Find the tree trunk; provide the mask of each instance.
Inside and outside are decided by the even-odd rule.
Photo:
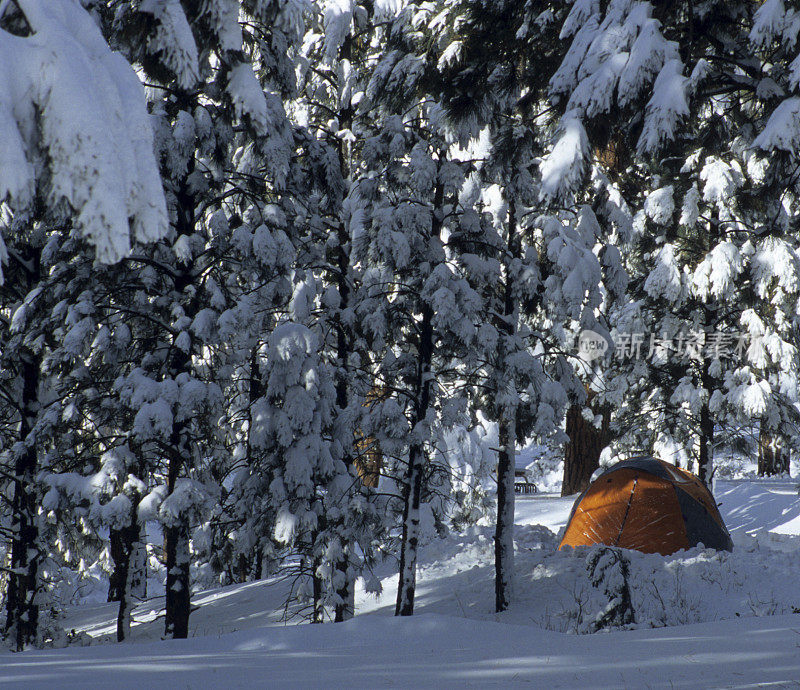
[[[255,550],[254,560],[253,579],[257,581],[263,579],[263,562],[264,558],[263,553],[263,546],[258,546]]]
[[[11,555],[6,604],[5,638],[11,639],[16,651],[22,651],[26,645],[35,643],[37,638],[39,609],[37,601],[40,553],[38,544],[37,505],[35,486],[35,479],[38,469],[38,460],[35,446],[30,445],[29,436],[35,424],[38,410],[39,362],[36,356],[29,352],[21,354],[22,368],[22,414],[19,437],[23,447],[16,457],[11,511],[12,523]]]
[[[497,474],[497,511],[495,537],[495,603],[497,613],[509,608],[513,587],[514,565],[514,533],[515,499],[514,487],[516,463],[516,405],[503,409],[499,425],[499,448]],[[503,319],[499,328],[509,339],[515,335],[518,329],[518,317],[513,278],[509,263],[520,256],[521,250],[517,229],[516,209],[515,202],[511,198],[508,209],[507,262],[505,272]],[[506,369],[507,347],[503,346],[500,352],[504,360],[500,362],[501,368]]]
[[[699,454],[698,476],[703,483],[710,488],[713,472],[714,421],[709,408],[709,400],[711,393],[712,380],[708,369],[709,365],[708,361],[704,360],[701,372],[701,384],[707,395],[702,404],[700,415]]]
[[[610,410],[605,406],[599,410],[602,420],[600,429],[583,417],[584,405],[571,405],[566,414],[566,432],[569,439],[565,446],[564,463],[564,471],[561,495],[566,496],[584,491],[588,486],[594,473],[598,468],[601,453],[610,441]],[[596,394],[588,388],[586,404],[597,416],[598,412],[592,402]]]
[[[147,579],[148,559],[146,541],[146,533],[140,524],[140,532],[138,540],[135,544],[133,554],[131,560],[131,579],[130,592],[132,597],[138,600],[144,600],[147,596]]]
[[[187,639],[190,611],[190,528],[186,517],[180,516],[177,523],[164,526],[166,561],[165,638]],[[190,158],[186,173],[180,181],[176,194],[176,230],[178,236],[192,237],[196,229],[196,203],[193,178],[196,166],[194,158]],[[167,476],[167,492],[170,496],[175,490],[176,482],[190,453],[187,423],[173,421]],[[192,374],[192,360],[188,352],[175,347],[169,369],[170,376],[174,379],[183,374]],[[180,295],[197,279],[193,274],[194,264],[190,262],[174,277],[174,291]],[[180,92],[177,101],[189,111],[194,102],[192,94]],[[194,318],[199,310],[196,296],[185,310],[187,317]]]
[[[314,624],[318,624],[323,622],[322,594],[322,581],[317,572],[317,562],[314,562],[312,576],[313,600],[312,618],[311,622]]]
[[[496,612],[502,612],[508,608],[513,593],[514,557],[514,535],[515,499],[514,489],[515,473],[515,425],[516,419],[502,420],[499,426],[499,439],[500,447],[498,461],[497,515],[495,537],[495,580]]]
[[[422,479],[422,468],[424,461],[424,452],[421,446],[415,444],[412,448],[409,455],[409,462],[404,489],[404,506],[399,581],[395,615],[402,616],[413,616],[416,581],[416,569],[419,528],[419,515]]]
[[[343,556],[336,566],[337,573],[333,574],[340,579],[342,585],[335,589],[340,601],[335,605],[334,618],[334,622],[342,622],[351,619],[354,614],[354,595],[355,585],[354,578],[349,567],[350,544],[343,544],[342,548]]]
[[[767,428],[763,420],[760,425],[758,452],[758,476],[771,476],[789,473],[789,455],[783,447],[778,438]]]
[[[349,326],[342,321],[342,315],[350,307],[350,262],[349,249],[350,235],[343,218],[339,223],[337,230],[338,242],[336,260],[337,269],[336,282],[340,301],[336,316],[337,345],[336,350],[338,368],[336,386],[336,402],[339,414],[344,414],[349,404],[349,383],[348,366],[353,347],[352,335]],[[336,590],[339,600],[334,609],[334,622],[341,622],[351,619],[354,614],[354,592],[355,584],[349,561],[353,546],[340,535],[343,541],[341,550],[342,556],[334,565],[334,578],[340,585]],[[349,190],[351,172],[349,144],[344,138],[337,138],[337,145],[341,175]],[[340,127],[346,130],[352,129],[354,110],[350,103],[339,109]],[[352,38],[348,33],[340,48],[338,57],[346,63],[350,62],[352,50]],[[348,446],[342,460],[348,472],[352,471],[354,464],[352,454]],[[348,436],[353,432],[346,430]]]
[[[188,626],[190,611],[189,544],[188,527],[184,524],[179,524],[175,526],[165,527],[166,569],[167,571],[166,588],[165,638],[184,639],[188,637]]]
[[[398,589],[395,616],[413,616],[416,579],[417,551],[419,534],[419,512],[421,500],[422,474],[426,459],[426,452],[422,443],[416,441],[410,446],[408,464],[403,492],[404,504]],[[412,418],[412,433],[416,432],[416,427],[425,420],[430,404],[433,353],[434,347],[433,310],[427,302],[422,308],[422,316],[419,327],[418,358],[414,387],[415,396],[414,411]],[[439,237],[442,229],[442,219],[438,212],[442,207],[444,199],[444,188],[442,183],[437,182],[434,192],[434,219],[432,225],[432,237]]]
[[[136,568],[135,555],[140,541],[141,527],[137,519],[138,499],[134,498],[131,511],[130,524],[122,529],[113,531],[116,535],[117,545],[116,556],[112,545],[112,556],[115,562],[115,568],[114,573],[117,577],[116,599],[119,603],[117,622],[117,641],[121,642],[130,637],[130,629],[132,602],[132,584],[136,578],[135,573]]]
[[[190,613],[190,565],[189,542],[189,526],[185,517],[179,517],[177,523],[164,526],[165,552],[166,556],[165,631],[165,638],[184,639],[188,637],[188,624]],[[176,423],[173,427],[172,444],[172,452],[168,466],[167,489],[168,496],[173,493],[182,465],[181,449],[182,427]]]
[[[110,544],[109,548],[113,566],[113,570],[109,577],[109,587],[108,591],[107,602],[119,602],[123,592],[127,575],[128,564],[126,560],[124,537],[124,533],[125,529],[115,529],[111,528],[109,532],[109,536]]]

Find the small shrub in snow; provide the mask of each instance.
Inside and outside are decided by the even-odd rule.
[[[630,586],[630,563],[624,552],[619,548],[601,547],[591,551],[586,559],[586,569],[592,586],[601,591],[609,601],[588,625],[587,631],[592,632],[607,628],[628,626],[635,622],[634,610],[632,606]]]

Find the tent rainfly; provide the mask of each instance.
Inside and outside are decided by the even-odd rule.
[[[731,551],[733,547],[730,536],[711,494],[697,476],[668,463],[644,456],[615,464],[602,473],[576,500],[559,547],[600,544],[666,555],[701,544],[709,548]]]

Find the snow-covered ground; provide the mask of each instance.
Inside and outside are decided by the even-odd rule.
[[[278,580],[236,585],[196,594],[189,641],[160,641],[164,601],[155,597],[135,609],[133,643],[98,644],[114,635],[114,605],[83,605],[67,611],[63,625],[99,638],[93,646],[0,655],[0,687],[361,687],[551,686],[556,687],[747,687],[759,683],[795,688],[800,677],[800,591],[795,584],[800,568],[800,501],[794,481],[718,481],[715,495],[735,541],[734,553],[722,554],[696,549],[667,558],[654,555],[631,554],[631,595],[637,622],[634,629],[578,636],[605,603],[586,576],[586,550],[554,552],[558,533],[567,519],[573,500],[546,493],[517,499],[517,592],[512,610],[500,615],[493,613],[492,527],[480,526],[448,539],[432,539],[422,548],[415,618],[394,619],[395,576],[389,563],[381,573],[384,592],[378,597],[359,591],[356,619],[342,625],[287,625],[279,620],[286,585]]]
[[[221,636],[214,635],[183,641],[154,642],[6,655],[0,673],[1,687],[94,688],[250,688],[505,687],[557,688],[668,687],[676,688],[750,687],[759,682],[775,687],[795,687],[800,674],[800,621],[797,616],[746,619],[673,628],[649,629],[574,637],[527,627],[425,613],[407,620],[364,615],[342,625],[261,627]]]

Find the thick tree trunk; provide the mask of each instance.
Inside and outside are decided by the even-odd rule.
[[[584,491],[588,486],[594,473],[598,468],[601,453],[610,441],[610,411],[605,407],[599,410],[602,420],[600,429],[583,416],[584,405],[571,405],[567,412],[566,419],[566,433],[569,439],[565,446],[564,463],[564,471],[561,495],[566,496]],[[597,415],[598,411],[592,403],[595,393],[588,389],[586,405]]]
[[[115,569],[114,573],[117,577],[116,599],[119,603],[117,622],[117,641],[121,642],[130,637],[130,630],[133,582],[137,579],[135,573],[137,565],[135,557],[140,540],[141,527],[137,519],[138,500],[134,500],[129,525],[119,530],[115,530],[117,543],[116,554],[112,546],[112,556],[115,562]]]
[[[21,651],[28,645],[37,642],[39,607],[37,600],[40,552],[38,543],[37,504],[35,486],[38,463],[36,448],[26,444],[16,457],[11,510],[12,530],[10,569],[6,599],[5,637],[11,641],[16,651]],[[38,410],[39,361],[31,352],[21,353],[22,367],[22,415],[19,438],[25,445],[35,424]]]
[[[147,581],[148,559],[146,540],[146,533],[142,530],[140,525],[140,533],[131,558],[131,568],[130,575],[131,579],[130,590],[131,595],[134,599],[141,600],[147,598]]]
[[[188,637],[188,625],[190,613],[190,577],[189,526],[185,518],[180,517],[177,523],[164,526],[164,537],[166,560],[165,625],[165,638],[184,639]],[[183,464],[181,455],[183,431],[181,425],[176,424],[173,428],[172,444],[173,450],[168,465],[167,488],[168,496],[173,493]]]
[[[762,420],[760,427],[758,449],[758,476],[771,476],[789,473],[789,455],[782,446],[779,439],[774,435],[770,431]]]
[[[513,418],[501,421],[499,428],[499,441],[500,447],[498,461],[497,515],[495,537],[495,581],[496,611],[500,612],[508,609],[513,593],[514,557],[514,534],[515,498],[514,490],[516,445],[515,440],[515,430],[516,420]]]
[[[188,527],[183,523],[176,526],[165,527],[166,568],[167,572],[166,583],[166,599],[165,638],[184,639],[188,637],[188,625],[190,613],[189,543]]]

